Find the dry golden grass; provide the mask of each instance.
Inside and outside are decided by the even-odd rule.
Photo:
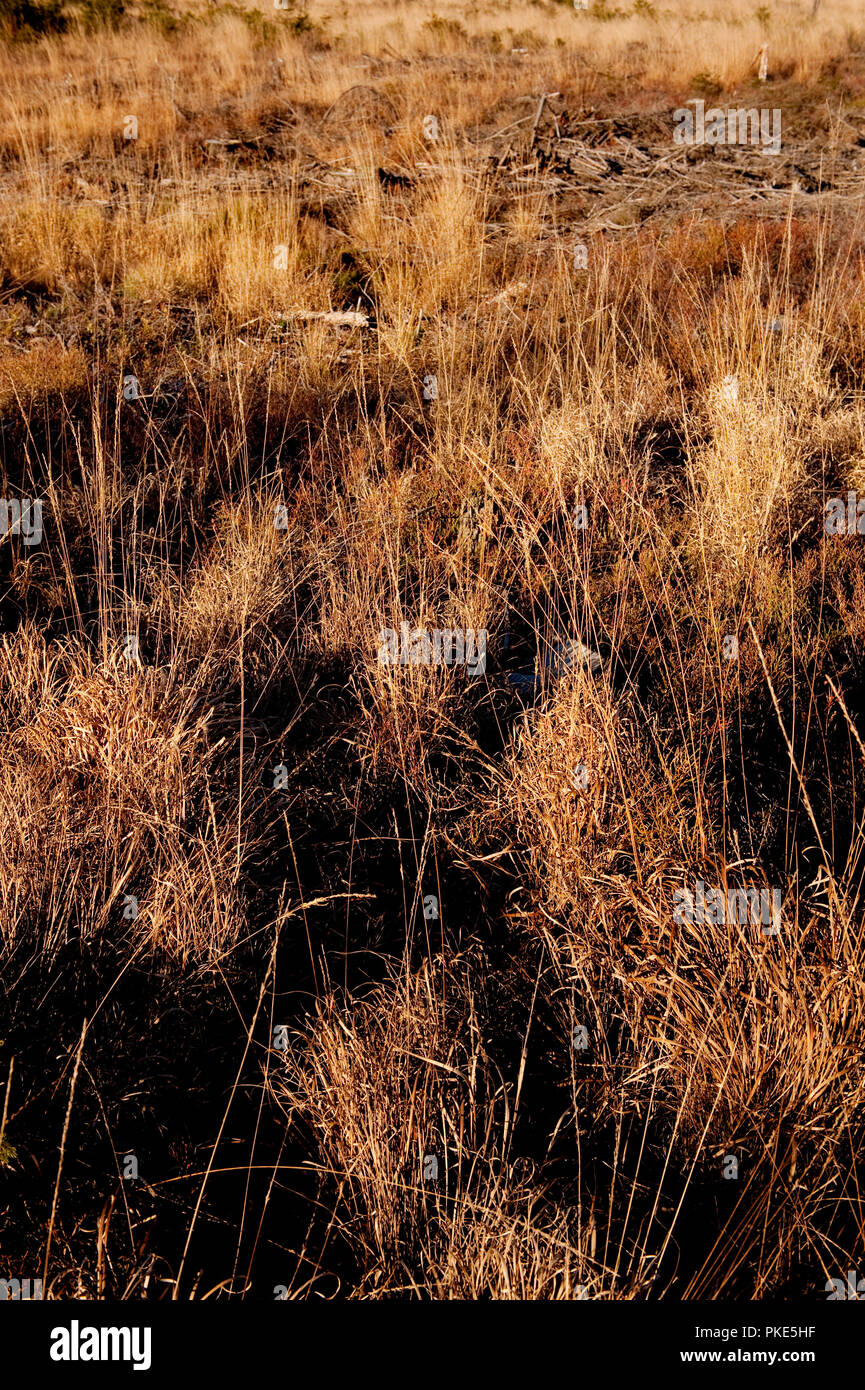
[[[865,486],[862,198],[833,172],[856,155],[864,41],[855,4],[754,8],[530,5],[312,5],[307,17],[194,6],[8,43],[0,90],[0,389],[3,496],[44,498],[42,544],[0,537],[0,957],[9,986],[0,1031],[15,1057],[0,1134],[4,1171],[28,1193],[9,1258],[44,1265],[51,1296],[268,1296],[275,1282],[297,1299],[331,1286],[355,1298],[736,1298],[811,1294],[862,1249],[862,948],[865,594],[858,537],[824,535],[824,502]],[[582,157],[623,162],[645,141],[650,165],[672,153],[672,111],[698,91],[719,102],[784,104],[789,182],[731,208],[714,161],[681,168],[691,203],[667,207],[625,173],[543,168],[530,133],[541,93],[560,92],[554,121],[586,135]],[[699,878],[724,890],[750,884],[783,890],[782,932],[768,937],[754,923],[675,923],[674,893]],[[486,631],[487,671],[379,662],[380,632],[401,627]],[[67,1121],[68,1069],[81,1063],[75,1155],[61,1156],[56,1213],[44,1171]],[[807,193],[790,171],[822,140],[831,183]],[[147,1184],[123,1183],[117,1156],[147,1146]],[[598,652],[597,670],[559,667],[563,642]],[[762,89],[752,64],[767,41],[771,81]]]
[[[474,991],[479,962],[433,958],[414,974],[401,973],[348,1013],[335,997],[322,1000],[309,1036],[303,1040],[276,1088],[288,1115],[312,1129],[323,1159],[322,1178],[340,1181],[339,1218],[365,1269],[359,1295],[419,1294],[436,1298],[569,1299],[600,1284],[590,1254],[595,1242],[591,1224],[581,1240],[573,1214],[558,1208],[526,1179],[525,1166],[509,1162],[508,1138],[513,1121],[505,1099],[498,1099],[482,1039]],[[435,1179],[429,1180],[431,1158],[436,1161]]]

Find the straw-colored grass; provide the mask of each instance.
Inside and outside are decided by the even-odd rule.
[[[126,15],[116,28],[6,38],[0,96],[0,447],[4,497],[43,499],[43,540],[0,537],[0,955],[9,990],[0,1015],[3,1181],[28,1183],[9,1258],[45,1272],[47,1296],[245,1296],[267,1290],[275,1257],[291,1299],[328,1288],[361,1298],[714,1298],[811,1294],[861,1250],[865,992],[862,946],[865,589],[859,535],[825,535],[825,501],[865,487],[862,207],[849,183],[811,193],[761,184],[763,202],[731,208],[718,161],[694,168],[689,207],[658,206],[672,111],[697,92],[784,106],[790,167],[808,140],[851,159],[861,93],[861,17],[851,0],[755,8],[523,4],[337,7],[315,0],[307,14],[196,7]],[[648,140],[645,207],[623,174],[617,224],[597,211],[616,174],[542,169],[530,137],[542,92],[559,92],[554,120],[585,135],[581,157],[626,160]],[[780,932],[749,922],[676,922],[675,893],[695,883],[783,892]],[[382,630],[485,631],[487,670],[381,661]],[[119,1157],[145,1153],[146,1184],[124,1182]],[[762,90],[752,63],[767,41],[771,80]],[[592,667],[561,663],[580,643],[596,655]],[[630,122],[627,142],[597,122]]]

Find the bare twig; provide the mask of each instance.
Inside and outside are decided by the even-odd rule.
[[[52,1241],[67,1139],[76,1084],[89,1020],[85,1019],[82,1025],[80,1037],[75,1056],[75,1060],[60,1147],[58,1167],[53,1194],[52,1205],[46,1242],[42,1277],[43,1285],[47,1283],[47,1279],[50,1251]]]

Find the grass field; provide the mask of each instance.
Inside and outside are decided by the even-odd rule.
[[[0,969],[0,1276],[43,1279],[46,1299],[825,1299],[828,1280],[863,1266],[865,746],[865,15],[851,0],[693,6],[677,1],[309,4],[257,10],[240,3],[0,0]],[[685,110],[723,123],[718,143],[679,140]],[[741,115],[780,120],[778,151]]]

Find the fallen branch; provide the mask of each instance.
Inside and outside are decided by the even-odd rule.
[[[542,93],[537,109],[533,126],[531,140],[531,145],[534,146],[538,128],[547,100],[553,98],[558,98],[561,94],[558,92]]]
[[[334,326],[357,327],[367,327],[369,323],[369,317],[360,311],[317,311],[297,309],[287,311],[284,319],[299,321],[321,321]]]

